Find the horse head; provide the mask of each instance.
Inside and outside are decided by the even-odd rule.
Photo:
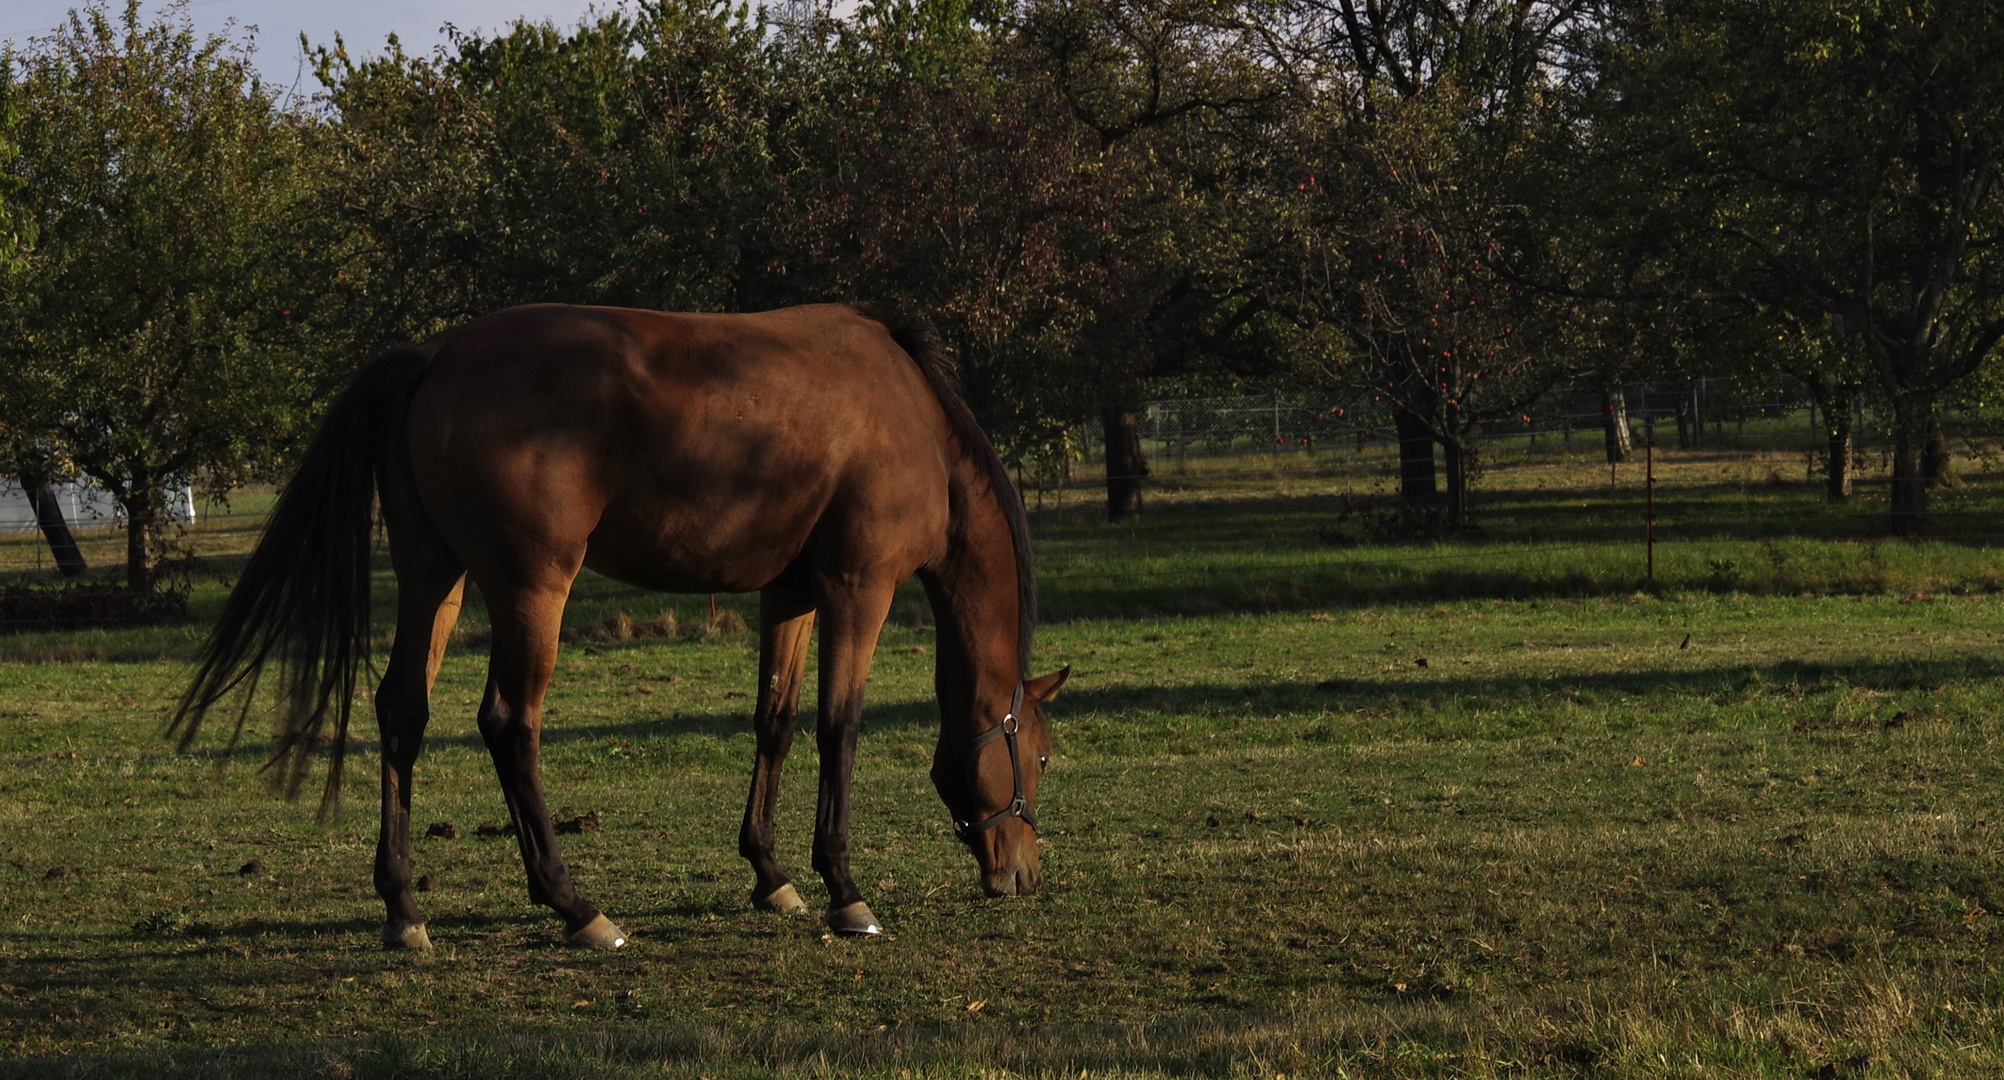
[[[1054,698],[1069,675],[1070,667],[1019,683],[1008,710],[1000,721],[966,741],[950,740],[943,726],[932,775],[938,794],[954,816],[955,833],[972,851],[979,867],[982,887],[991,896],[1027,895],[1035,891],[1042,878],[1037,841],[1036,793],[1040,778],[1049,765],[1053,745],[1041,706]]]

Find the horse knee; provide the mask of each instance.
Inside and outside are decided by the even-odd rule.
[[[503,747],[519,736],[519,721],[505,705],[497,702],[482,708],[477,715],[477,726],[486,745],[491,748]]]

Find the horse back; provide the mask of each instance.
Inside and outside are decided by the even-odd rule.
[[[694,315],[542,304],[502,311],[445,335],[410,413],[411,460],[421,501],[443,539],[476,575],[553,570],[568,580],[580,562],[632,584],[671,591],[741,591],[761,587],[804,559],[838,573],[875,564],[903,577],[938,555],[945,545],[952,455],[945,414],[917,366],[881,324],[845,306],[827,305],[742,315]]]

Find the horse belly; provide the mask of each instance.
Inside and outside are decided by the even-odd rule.
[[[814,519],[743,500],[727,502],[650,500],[617,500],[608,506],[588,541],[584,564],[596,572],[637,587],[676,593],[743,592],[757,590],[780,575],[805,549]]]

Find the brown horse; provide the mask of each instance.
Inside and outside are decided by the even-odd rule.
[[[328,799],[334,796],[357,669],[368,649],[372,500],[379,497],[398,587],[396,630],[376,704],[383,755],[375,886],[387,907],[384,945],[424,949],[430,942],[410,888],[409,830],[412,772],[429,716],[429,695],[469,577],[482,592],[493,624],[489,676],[477,718],[516,831],[532,899],[556,910],[571,944],[616,948],[626,936],[576,889],[560,856],[538,773],[543,698],[553,672],[567,591],[582,567],[652,590],[761,593],[755,765],[739,843],[756,876],[752,902],[766,911],[801,912],[806,906],[773,855],[773,819],[782,764],[793,738],[810,630],[819,622],[819,787],[812,860],[829,890],[828,926],[853,935],[880,931],[848,869],[850,784],[869,663],[898,583],[919,575],[938,623],[936,687],[942,718],[932,778],[991,895],[1028,894],[1041,881],[1033,805],[1050,744],[1041,710],[1067,676],[1027,677],[1036,596],[1023,510],[998,456],[955,391],[929,333],[849,306],[814,306],[740,316],[540,305],[506,310],[373,361],[331,408],[213,631],[174,722],[186,745],[208,709],[235,687],[252,694],[266,661],[278,661],[286,707],[276,758],[295,793],[329,715],[335,717]]]

